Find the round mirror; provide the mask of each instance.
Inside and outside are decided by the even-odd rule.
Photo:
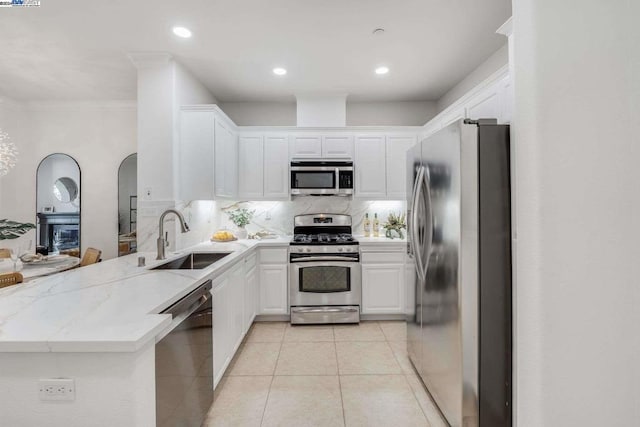
[[[77,198],[78,194],[78,187],[76,183],[72,178],[68,177],[61,177],[56,180],[53,187],[53,191],[54,195],[58,201],[65,203],[69,203],[73,201]]]

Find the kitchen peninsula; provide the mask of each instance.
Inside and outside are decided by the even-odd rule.
[[[288,240],[276,239],[267,241],[247,240],[231,243],[205,243],[171,255],[162,261],[156,261],[154,253],[141,253],[115,259],[1,290],[0,307],[0,373],[4,394],[0,404],[3,425],[24,426],[51,424],[56,425],[155,426],[155,343],[173,328],[176,320],[161,312],[208,280],[213,280],[214,312],[217,287],[236,285],[237,290],[223,294],[240,300],[218,302],[250,316],[239,328],[223,328],[213,334],[224,333],[227,329],[237,331],[239,337],[227,337],[220,339],[233,347],[240,342],[254,319],[257,300],[253,299],[253,309],[245,310],[245,290],[248,298],[258,292],[246,287],[249,283],[244,280],[245,261],[256,262],[256,253],[267,251],[266,258],[270,258],[270,251],[286,251]],[[232,252],[227,256],[202,270],[151,270],[157,266],[189,252]],[[40,401],[39,396],[39,380],[53,378],[69,378],[75,381],[75,399],[71,401]],[[240,282],[226,281],[227,277],[237,271],[243,275]],[[223,371],[236,348],[229,348],[224,358]],[[147,267],[137,267],[137,256],[145,256]]]

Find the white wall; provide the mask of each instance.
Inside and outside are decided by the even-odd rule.
[[[508,47],[505,41],[505,45],[499,49],[462,80],[458,83],[445,94],[436,101],[436,114],[442,111],[490,76],[501,68],[508,64]]]
[[[346,109],[346,126],[422,126],[436,114],[436,103],[431,101],[381,102],[351,102],[347,100]],[[219,106],[238,126],[296,126],[296,102],[220,102]]]
[[[103,250],[103,260],[117,256],[117,171],[122,160],[136,150],[136,110],[134,104],[126,102],[85,103],[80,102],[23,104],[13,102],[10,106],[0,107],[0,127],[8,130],[13,128],[12,139],[20,151],[18,165],[5,177],[0,178],[0,217],[27,222],[36,222],[36,170],[41,160],[53,153],[64,153],[73,157],[79,164],[81,171],[81,230],[82,248],[95,247]],[[35,231],[18,240],[28,243],[29,239],[35,241]],[[18,242],[3,242],[4,247]]]
[[[138,69],[138,93],[137,97],[138,113],[138,209],[137,235],[138,251],[154,251],[158,230],[158,217],[165,209],[176,207],[178,151],[177,151],[179,110],[182,105],[211,104],[216,102],[215,97],[180,64],[164,53],[131,54],[131,59]],[[169,234],[170,250],[181,246],[176,236],[176,224],[172,216],[164,228]],[[151,189],[151,196],[146,195],[146,189]],[[201,224],[194,224],[197,228]]]
[[[217,105],[239,126],[296,126],[296,102],[221,102]]]
[[[302,127],[341,127],[346,125],[346,94],[338,95],[304,95],[296,96],[297,118],[297,126]]]
[[[517,423],[518,427],[541,426],[637,426],[640,419],[640,285],[640,190],[640,142],[640,51],[638,47],[640,2],[588,0],[568,2],[548,0],[514,0],[514,68],[516,101],[514,122],[518,195],[517,220],[517,279],[516,384]]]
[[[346,109],[346,120],[347,126],[422,126],[436,115],[436,103],[431,101],[400,101],[398,102],[347,102]]]

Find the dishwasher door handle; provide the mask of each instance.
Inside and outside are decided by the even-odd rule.
[[[211,298],[210,291],[212,288],[212,281],[208,280],[192,292],[169,307],[160,313],[165,314],[171,314],[173,319],[183,313],[192,312],[196,308],[207,302]]]

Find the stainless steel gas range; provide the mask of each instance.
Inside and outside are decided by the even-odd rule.
[[[300,324],[359,323],[361,298],[362,298],[360,257],[358,243],[351,234],[352,221],[350,215],[326,214],[297,215],[294,220],[294,236],[290,248],[290,298],[291,324]]]

